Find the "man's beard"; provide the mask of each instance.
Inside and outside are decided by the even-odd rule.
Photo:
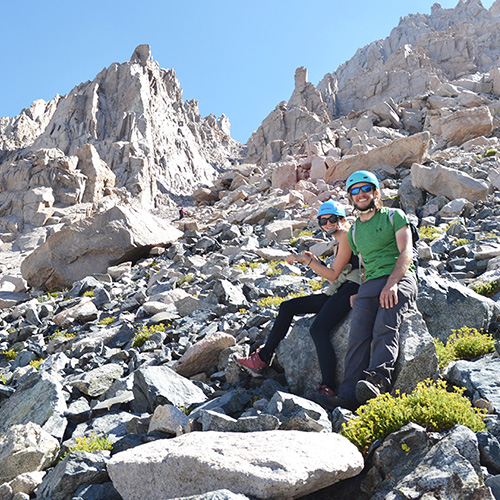
[[[376,207],[374,198],[373,197],[369,205],[364,209],[359,208],[359,207],[355,202],[354,204],[355,208],[361,213],[366,213],[371,211],[375,209]]]

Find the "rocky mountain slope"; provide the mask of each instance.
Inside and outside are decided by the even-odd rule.
[[[435,130],[435,123],[444,118],[445,108],[479,106],[480,102],[467,102],[468,92],[498,96],[500,92],[499,59],[500,55],[499,42],[500,5],[498,1],[487,11],[478,0],[460,0],[455,9],[443,9],[439,4],[435,4],[430,15],[418,14],[405,17],[386,39],[376,41],[358,50],[354,57],[323,78],[316,87],[307,81],[307,72],[303,67],[295,74],[295,89],[289,101],[280,103],[269,115],[248,142],[249,157],[256,161],[278,161],[290,153],[290,143],[294,143],[295,149],[306,147],[307,137],[315,132],[320,140],[323,156],[336,158],[335,148],[340,147],[342,155],[352,153],[346,145],[350,140],[349,131],[352,121],[346,121],[345,117],[354,118],[358,129],[368,132],[372,125],[388,126],[410,134],[424,130],[430,130],[437,135],[436,142],[440,142],[440,131]],[[457,86],[465,93],[458,102],[453,100],[458,97]],[[365,148],[374,146],[362,141]]]
[[[87,175],[80,148],[95,148],[93,163],[96,167],[103,162],[108,176],[113,177],[114,187],[124,190],[142,206],[149,209],[168,203],[170,195],[183,195],[194,187],[212,181],[216,174],[231,165],[230,159],[238,156],[241,147],[230,136],[230,125],[227,117],[200,117],[196,100],[183,102],[182,92],[174,70],[161,69],[152,58],[149,46],[143,44],[135,50],[129,62],[120,64],[116,63],[104,69],[93,80],[78,85],[67,96],[59,97],[48,103],[37,101],[17,117],[0,121],[0,182],[4,188],[2,194],[20,187],[20,167],[29,179],[23,192],[42,187],[54,188],[55,179],[37,178],[28,170],[55,168],[74,179],[71,187],[73,203],[98,201],[99,196],[91,196],[89,188],[82,179],[76,180],[82,174]],[[69,201],[56,194],[54,203],[67,205]],[[56,159],[55,166],[43,158],[41,152]],[[21,214],[11,211],[4,214],[23,219]]]
[[[184,102],[173,70],[159,70],[147,46],[139,46],[128,63],[112,65],[95,78],[49,103],[36,102],[18,117],[0,120],[1,249],[0,300],[0,499],[257,499],[500,499],[499,359],[497,352],[438,369],[435,342],[464,327],[482,329],[500,340],[500,291],[487,298],[472,289],[478,285],[494,290],[500,281],[500,98],[497,32],[499,1],[487,12],[477,0],[467,0],[448,10],[435,5],[431,14],[405,17],[387,40],[371,43],[314,88],[304,67],[297,70],[295,90],[289,101],[279,104],[248,142],[248,156],[230,137],[226,119],[201,118],[194,103]],[[343,181],[355,169],[373,169],[382,184],[385,205],[403,208],[421,229],[418,306],[405,316],[394,390],[410,393],[422,379],[439,377],[462,388],[473,405],[486,409],[486,431],[475,433],[462,425],[437,434],[410,423],[363,455],[338,432],[353,415],[341,409],[331,413],[305,398],[320,376],[307,318],[298,319],[262,378],[251,378],[233,360],[263,343],[277,313],[273,300],[315,291],[323,283],[307,268],[285,264],[283,256],[306,249],[329,260],[334,249],[315,224],[318,205],[331,197],[345,204],[350,222],[353,218]],[[338,356],[337,376],[340,380],[350,317],[330,337]],[[180,221],[176,210],[165,210],[177,195],[191,193],[196,203]],[[89,453],[96,439],[104,450]],[[56,457],[73,449],[62,461]]]

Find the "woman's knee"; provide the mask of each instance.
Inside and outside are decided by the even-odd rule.
[[[313,339],[314,340],[321,339],[326,337],[330,338],[329,337],[331,329],[332,328],[326,327],[322,324],[316,321],[314,321],[311,326],[310,329],[310,334]]]
[[[279,307],[278,314],[282,315],[283,316],[289,316],[293,317],[294,313],[294,310],[293,299],[291,299],[281,303]]]

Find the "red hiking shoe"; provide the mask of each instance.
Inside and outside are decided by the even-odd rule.
[[[328,386],[324,384],[321,384],[316,392],[327,397],[335,397],[336,395],[336,393]]]
[[[260,357],[259,353],[260,349],[257,349],[256,351],[247,357],[236,358],[236,362],[239,364],[251,375],[255,377],[261,376],[262,373],[267,366],[267,364]]]
[[[329,402],[333,400],[337,396],[335,392],[328,386],[322,383],[317,390],[309,394],[309,399],[324,407],[329,408]]]

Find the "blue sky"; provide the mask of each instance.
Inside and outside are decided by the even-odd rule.
[[[353,56],[357,49],[373,41],[387,37],[402,17],[412,13],[430,14],[433,1],[419,0],[357,0],[350,2],[343,0],[211,0],[152,0],[132,1],[88,0],[84,2],[53,0],[0,0],[0,40],[2,49],[2,76],[0,80],[0,116],[14,116],[37,99],[51,100],[57,94],[64,95],[81,82],[93,79],[99,71],[113,63],[128,61],[136,46],[145,43],[151,46],[153,57],[162,68],[174,68],[183,90],[184,99],[197,99],[202,116],[226,114],[232,123],[232,137],[245,143],[271,110],[281,101],[288,100],[293,90],[295,69],[300,66],[308,67],[309,81],[316,84],[328,73]],[[454,8],[459,0],[444,0],[439,3],[444,8]],[[482,0],[483,6],[488,9],[495,0]]]

